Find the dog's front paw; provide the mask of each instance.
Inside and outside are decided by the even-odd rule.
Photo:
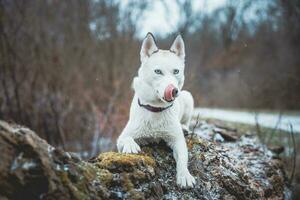
[[[126,153],[137,153],[141,151],[140,147],[133,139],[129,138],[125,139],[124,139],[117,144],[119,152]]]
[[[196,184],[196,182],[195,178],[191,175],[187,169],[185,170],[184,170],[177,172],[177,185],[181,187],[181,188],[192,187]]]

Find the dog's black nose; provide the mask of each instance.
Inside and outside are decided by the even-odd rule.
[[[178,89],[176,88],[175,87],[172,91],[172,95],[174,98],[178,96]]]

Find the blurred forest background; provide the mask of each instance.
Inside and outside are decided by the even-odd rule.
[[[139,54],[141,43],[141,27],[144,12],[153,11],[153,1],[122,0],[73,0],[69,1],[51,0],[0,0],[0,119],[9,120],[25,125],[36,131],[52,145],[61,147],[69,151],[90,153],[114,148],[113,142],[121,131],[128,118],[129,106],[133,93],[130,88],[131,82],[139,66]],[[178,9],[180,19],[173,31],[157,38],[159,47],[168,48],[176,34],[181,33],[186,43],[186,81],[185,88],[191,90],[195,98],[196,106],[210,107],[285,110],[300,110],[300,0],[257,0],[229,1],[211,12],[197,11],[193,8],[195,1],[179,0],[173,2]],[[161,0],[161,4],[167,12],[172,12],[171,8]],[[147,32],[152,30],[142,30]]]

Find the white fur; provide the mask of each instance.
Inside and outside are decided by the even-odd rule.
[[[136,142],[152,140],[164,140],[172,148],[174,157],[176,161],[177,179],[177,184],[181,187],[192,187],[195,183],[195,179],[189,172],[187,164],[188,162],[188,151],[183,132],[183,129],[188,131],[194,104],[192,95],[187,91],[180,91],[178,97],[172,102],[168,102],[164,100],[164,91],[168,84],[172,84],[180,90],[182,89],[184,81],[184,43],[180,35],[177,37],[172,45],[170,50],[158,50],[152,35],[148,34],[143,42],[140,55],[141,57],[141,65],[137,77],[134,78],[133,87],[135,94],[131,104],[129,121],[122,132],[117,141],[117,145],[119,152],[128,153],[137,153],[142,150]],[[161,112],[154,113],[138,105],[138,98],[142,104],[148,104],[155,107],[166,107],[173,104],[171,107]],[[154,69],[160,69],[163,73],[163,75],[155,73]],[[174,75],[174,69],[178,69],[179,73]]]

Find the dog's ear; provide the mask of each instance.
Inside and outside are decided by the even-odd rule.
[[[146,58],[150,57],[154,52],[158,51],[158,49],[156,45],[155,40],[152,34],[149,31],[146,36],[144,40],[143,41],[140,53],[141,61],[143,62],[145,59]]]
[[[170,51],[174,53],[182,59],[186,58],[185,57],[185,51],[184,42],[181,36],[182,35],[178,35],[175,39],[170,49]]]

